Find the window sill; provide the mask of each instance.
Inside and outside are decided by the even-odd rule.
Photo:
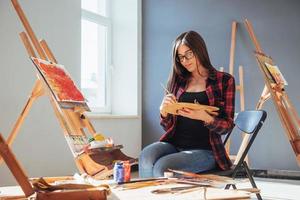
[[[119,114],[109,114],[103,113],[89,112],[91,113],[86,113],[87,116],[91,119],[140,119],[140,116],[138,115],[127,115],[121,114],[123,115]]]

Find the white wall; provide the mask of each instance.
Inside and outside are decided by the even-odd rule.
[[[112,84],[113,89],[112,100],[112,113],[124,115],[138,115],[138,91],[140,84],[138,84],[138,72],[139,61],[136,56],[138,52],[138,39],[139,41],[137,24],[138,22],[138,16],[136,11],[138,10],[138,0],[113,0],[112,3],[113,43],[112,48],[113,53]]]
[[[13,145],[13,150],[29,177],[48,176],[71,175],[78,170],[77,169],[73,160],[72,155],[63,136],[62,131],[56,119],[49,102],[48,97],[41,97],[34,104],[19,133]],[[0,0],[0,56],[1,60],[0,69],[0,89],[1,93],[0,104],[0,132],[7,138],[28,97],[36,79],[34,67],[27,57],[27,54],[17,34],[24,30],[9,0]],[[46,40],[60,63],[65,65],[75,81],[79,84],[80,72],[80,0],[19,0],[37,36]],[[93,119],[92,122],[96,130],[114,138],[116,142],[125,145],[124,152],[133,157],[137,157],[141,147],[141,121],[139,117],[127,118]],[[0,165],[0,186],[16,184],[14,179],[4,164]]]

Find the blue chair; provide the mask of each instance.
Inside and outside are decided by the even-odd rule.
[[[249,168],[247,162],[246,163],[245,158],[249,151],[255,139],[265,120],[267,116],[267,115],[266,111],[262,110],[248,110],[246,111],[241,111],[237,116],[234,122],[235,122],[235,127],[236,127],[241,131],[247,134],[249,134],[249,138],[245,148],[243,151],[241,156],[238,161],[236,165],[233,165],[233,166],[230,170],[222,171],[221,170],[209,172],[215,174],[223,176],[228,176],[234,178],[236,178],[240,172],[243,172],[248,178],[253,188],[258,189],[255,182],[250,169]],[[224,141],[224,145],[225,145],[232,132],[231,130],[231,132],[227,134],[225,139]],[[228,184],[224,189],[228,189],[232,186],[236,190],[236,186],[231,184]],[[263,200],[259,192],[257,192],[256,195],[259,200]]]

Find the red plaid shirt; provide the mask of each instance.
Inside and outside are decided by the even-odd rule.
[[[209,138],[215,159],[218,165],[222,170],[226,170],[230,168],[232,164],[227,154],[222,141],[221,135],[225,134],[231,131],[234,126],[233,117],[234,119],[235,93],[235,82],[234,78],[230,74],[223,72],[213,70],[208,78],[206,82],[206,93],[208,97],[209,101],[209,105],[219,107],[219,115],[214,119],[213,123],[205,126],[209,129]],[[166,132],[160,139],[160,141],[168,142],[170,138],[174,135],[176,127],[176,123],[177,119],[176,115],[168,114],[166,118],[161,117],[161,123],[160,123]],[[187,84],[179,84],[174,87],[173,92],[178,100],[180,96],[185,90]]]

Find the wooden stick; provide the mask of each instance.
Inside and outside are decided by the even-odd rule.
[[[41,47],[36,36],[35,35],[32,28],[31,27],[23,11],[18,2],[18,0],[11,0],[12,3],[22,23],[34,46],[37,51],[39,56],[43,59],[46,60],[46,56]]]
[[[63,115],[63,113],[58,104],[56,100],[53,99],[55,98],[50,97],[50,102],[54,110],[55,114],[56,115],[59,122],[63,130],[64,135],[69,135],[71,132],[71,128],[70,130],[69,126],[66,121]]]
[[[28,38],[26,33],[24,32],[22,32],[19,34],[24,45],[27,51],[28,55],[35,57],[36,57],[36,55],[33,48],[32,47],[32,46]]]
[[[245,109],[245,104],[244,87],[244,75],[243,66],[240,65],[239,68],[239,77],[240,95],[240,111],[244,111]],[[245,145],[244,147],[246,140],[248,143],[248,134],[244,133],[242,133],[242,139],[243,137],[242,145],[241,145],[237,155],[234,163],[237,164],[236,161],[239,160],[240,157],[239,152],[244,152],[245,148]],[[249,158],[246,154],[245,160],[249,165]],[[245,139],[245,143],[244,141]]]
[[[192,185],[194,186],[177,186],[169,188],[156,189],[151,191],[151,193],[158,194],[164,194],[168,193],[175,194],[181,194],[189,192],[193,192],[193,191],[201,189],[203,187]]]
[[[235,54],[236,38],[237,23],[238,22],[234,21],[232,23],[231,43],[230,52],[229,72],[232,76],[234,72],[234,58]]]
[[[190,172],[182,171],[183,170],[178,170],[168,169],[168,171],[183,175],[189,177],[203,179],[208,179],[214,181],[223,181],[221,182],[231,180],[230,178],[222,176],[220,176],[212,174],[198,174]]]
[[[89,129],[90,134],[95,135],[96,133],[96,131],[88,118],[84,113],[81,113],[81,117],[82,121],[85,125],[85,127],[87,127],[88,131]]]
[[[1,134],[0,135],[0,153],[11,172],[14,176],[16,180],[19,184],[23,191],[26,197],[28,197],[35,193],[34,192],[32,187],[28,180],[28,178],[25,173],[16,159],[15,155],[12,153],[9,147],[5,141]]]
[[[164,185],[170,183],[167,179],[163,180],[159,180],[160,179],[156,180],[151,180],[138,182],[123,184],[121,185],[124,191],[125,190],[138,189],[140,188],[154,186],[160,185]],[[172,183],[174,183],[173,181]]]
[[[40,44],[42,48],[45,52],[50,61],[54,63],[58,63],[54,55],[50,49],[46,41],[44,39],[40,41]]]
[[[263,51],[254,33],[252,25],[250,21],[247,20],[249,19],[245,19],[245,21],[244,22],[250,37],[255,47],[256,51],[262,53]]]
[[[294,117],[297,122],[298,126],[300,126],[300,121],[299,116],[296,111],[292,103],[286,93],[284,93],[282,98],[283,100],[287,105],[291,111]]]
[[[237,22],[235,21],[232,22],[231,33],[231,45],[230,50],[229,67],[229,72],[232,76],[234,72],[234,60],[235,50],[236,38]],[[226,144],[225,147],[225,149],[228,155],[230,155],[230,152],[231,140],[229,139]],[[221,71],[223,72],[224,71],[224,67],[221,67],[220,70]],[[236,90],[239,90],[240,88],[240,86],[236,86]]]
[[[8,138],[8,144],[11,145],[20,129],[25,119],[28,114],[30,109],[31,109],[33,102],[40,96],[42,91],[43,91],[42,85],[40,80],[37,80],[35,84],[31,94],[20,115],[13,129]]]
[[[80,129],[84,128],[84,124],[81,119],[80,116],[80,114],[73,111],[74,110],[69,110],[68,113],[68,115],[73,122],[74,124],[75,122],[76,128],[81,132],[83,131],[78,129]]]
[[[72,132],[70,132],[70,134],[75,135],[85,135],[83,131],[82,132],[81,127],[78,121],[78,118],[76,121],[76,117],[73,116],[73,113],[66,109],[63,109],[62,112],[64,113],[65,119],[69,126]]]
[[[258,110],[261,109],[264,103],[271,97],[271,93],[269,91],[268,87],[265,85],[260,98],[256,106],[257,111]]]
[[[237,154],[234,162],[234,165],[237,165],[240,159],[243,154],[244,150],[245,150],[250,138],[250,135],[248,134],[244,134],[243,139]]]
[[[163,177],[161,178],[149,178],[141,179],[133,180],[126,182],[121,182],[117,184],[119,185],[129,184],[141,182],[153,181],[162,180],[166,180],[169,178]]]
[[[240,94],[240,110],[243,111],[245,110],[245,103],[244,88],[244,75],[243,66],[239,66],[239,78]]]

